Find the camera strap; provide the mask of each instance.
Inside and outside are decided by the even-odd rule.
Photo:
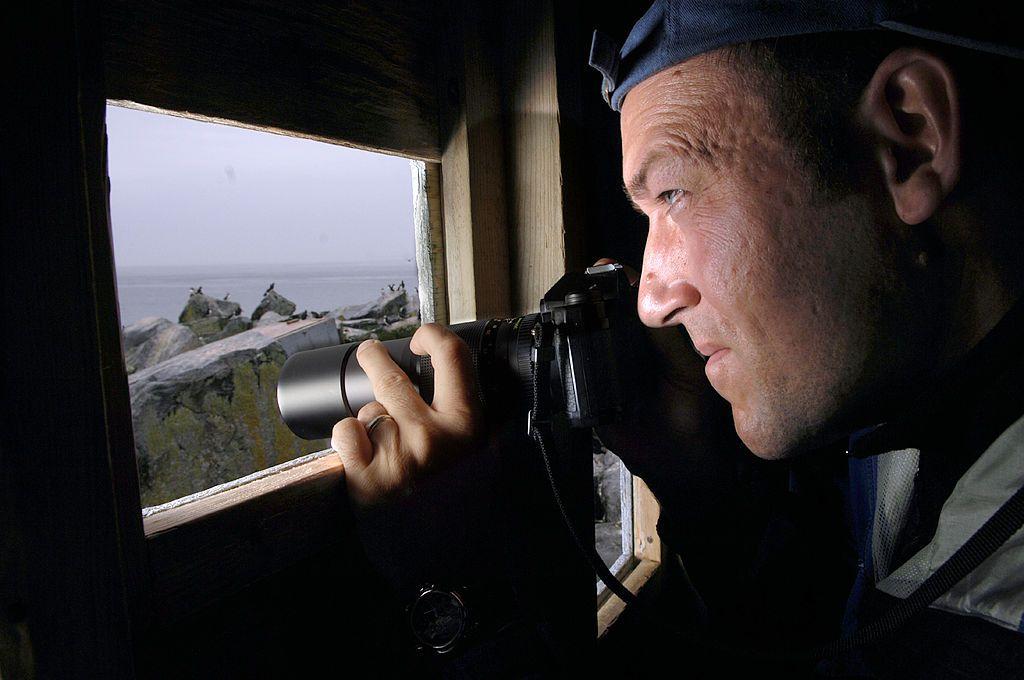
[[[565,524],[575,544],[584,554],[600,579],[608,589],[626,602],[635,603],[637,599],[622,583],[615,578],[599,555],[592,541],[584,542],[570,519],[555,478],[549,453],[545,441],[551,423],[547,415],[541,412],[541,405],[544,398],[548,396],[550,385],[550,363],[554,357],[552,349],[551,329],[546,323],[538,323],[533,330],[534,344],[531,356],[532,392],[531,409],[528,415],[528,434],[536,444],[541,454],[556,503]]]

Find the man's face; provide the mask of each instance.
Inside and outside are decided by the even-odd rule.
[[[812,175],[772,129],[765,101],[727,66],[703,54],[648,78],[628,93],[622,107],[623,178],[634,203],[650,219],[637,309],[646,326],[684,325],[697,350],[710,358],[704,368],[711,385],[731,404],[737,432],[753,453],[772,459],[829,439],[843,408],[880,376],[885,300],[891,292],[883,243],[864,199],[854,192],[840,202],[827,202],[813,188]]]

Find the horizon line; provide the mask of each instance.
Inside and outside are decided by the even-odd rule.
[[[176,266],[185,267],[212,266],[269,266],[314,265],[357,265],[364,264],[397,263],[403,262],[412,265],[416,264],[414,256],[407,258],[400,257],[370,260],[365,259],[345,261],[261,261],[218,263],[121,263],[115,262],[115,267],[172,267]]]

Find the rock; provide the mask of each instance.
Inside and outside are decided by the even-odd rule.
[[[593,466],[594,476],[595,520],[610,522],[618,522],[621,518],[620,480],[621,462],[615,454],[602,447],[601,451],[595,453]]]
[[[405,311],[405,316],[418,316],[420,313],[420,303],[418,291],[419,290],[415,289],[413,291],[407,294],[407,303]]]
[[[142,499],[144,507],[159,504],[223,483],[299,456],[329,447],[329,440],[306,441],[293,436],[278,412],[276,389],[280,369],[288,355],[300,350],[336,344],[339,339],[332,320],[298,323],[294,329],[286,326],[252,329],[197,348],[130,375],[129,386]]]
[[[240,315],[241,307],[238,303],[212,297],[197,290],[191,293],[187,302],[179,317],[179,322],[187,326],[205,343],[224,337],[223,332],[231,318]]]
[[[595,547],[606,566],[611,567],[623,552],[622,543],[622,528],[620,522],[596,522],[595,527]]]
[[[623,552],[622,543],[622,534],[621,499],[620,495],[622,462],[614,453],[605,448],[595,435],[592,440],[593,444],[593,466],[595,537],[595,546],[604,563],[610,568]]]
[[[270,312],[274,312],[286,318],[295,312],[296,307],[295,303],[281,295],[272,288],[266,291],[261,301],[253,313],[251,318],[254,322],[260,320],[265,313]]]
[[[285,350],[289,356],[295,352],[322,347],[336,345],[341,342],[341,337],[333,320],[325,318],[320,320],[312,319],[304,322],[300,321],[294,321],[286,323],[282,326],[260,329],[260,332],[278,335],[277,341]]]
[[[187,325],[200,339],[204,344],[216,339],[226,326],[229,320],[218,316],[208,316],[197,320]]]
[[[147,368],[179,354],[199,347],[202,343],[199,337],[189,328],[160,317],[147,317],[123,329],[123,333],[126,367],[129,374]]]
[[[200,292],[193,292],[189,297],[179,317],[179,323],[191,325],[200,320],[209,317],[214,317],[226,320],[241,313],[241,306],[236,302],[218,299]]]
[[[370,318],[371,319],[354,319],[350,320],[344,319],[338,320],[338,327],[346,329],[375,330],[379,328],[380,324],[378,320]]]
[[[254,323],[254,327],[259,327],[281,322],[285,321],[289,318],[281,315],[276,312],[270,311],[263,314],[259,320]]]
[[[408,337],[415,333],[416,329],[421,325],[418,316],[413,316],[390,323],[385,326],[377,333],[378,339],[385,340]]]
[[[346,320],[371,318],[378,319],[387,319],[392,321],[408,316],[405,311],[408,304],[408,297],[407,292],[402,286],[392,291],[384,289],[376,301],[343,307],[340,311],[340,317]]]
[[[342,327],[341,329],[342,341],[346,343],[351,342],[359,342],[374,337],[374,333],[370,330],[364,330],[357,328]]]
[[[219,333],[210,338],[211,342],[223,339],[231,336],[251,329],[253,324],[250,318],[245,316],[237,316],[230,318]]]

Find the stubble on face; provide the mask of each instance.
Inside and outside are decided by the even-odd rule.
[[[884,246],[861,197],[827,201],[815,193],[814,175],[775,131],[764,99],[753,86],[713,54],[701,55],[649,78],[629,92],[622,107],[623,173],[628,186],[646,164],[647,193],[635,198],[651,221],[640,291],[640,314],[648,325],[684,325],[693,340],[727,347],[729,351],[707,368],[713,387],[730,402],[738,435],[755,454],[767,458],[779,458],[828,440],[852,397],[873,379],[868,368],[880,334],[879,312],[888,292]],[[668,210],[654,199],[659,192],[678,186],[690,192],[686,204]],[[646,161],[654,155],[666,159],[653,164]]]

